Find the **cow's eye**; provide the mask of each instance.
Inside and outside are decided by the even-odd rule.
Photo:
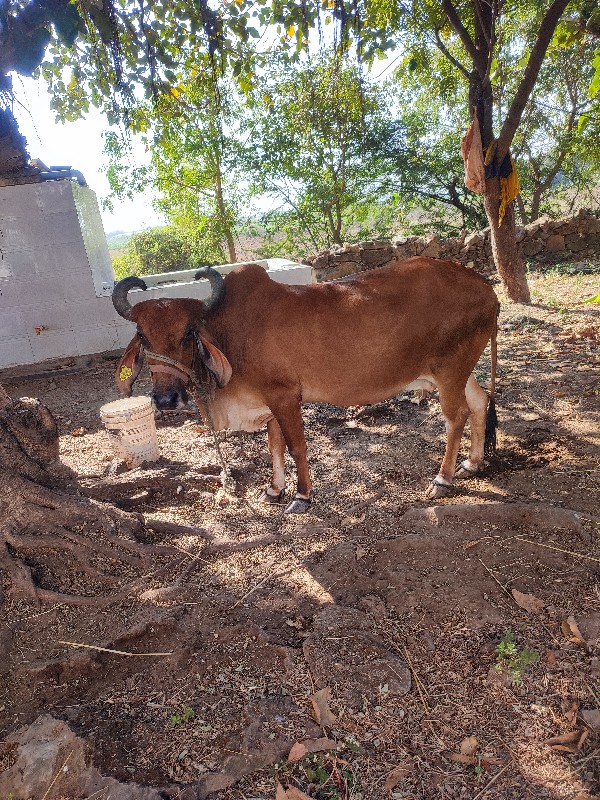
[[[149,341],[141,330],[137,330],[137,335],[141,343],[145,346],[149,346]]]
[[[188,328],[185,333],[182,340],[183,344],[189,344],[192,340],[194,333],[193,329],[192,328]]]

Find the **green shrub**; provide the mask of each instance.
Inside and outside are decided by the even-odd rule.
[[[191,237],[182,229],[172,226],[166,226],[149,229],[135,233],[130,237],[123,255],[118,256],[113,259],[113,267],[117,280],[132,274],[139,276],[190,269],[200,265],[194,254],[194,245]]]

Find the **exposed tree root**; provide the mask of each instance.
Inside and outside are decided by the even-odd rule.
[[[170,534],[180,536],[195,536],[203,538],[212,539],[212,535],[206,529],[183,525],[149,517],[144,515],[143,519],[145,527],[158,533]]]
[[[3,476],[0,488],[0,569],[8,579],[8,595],[17,598],[24,598],[34,603],[62,603],[85,607],[100,607],[131,594],[136,574],[155,572],[157,558],[177,552],[170,547],[145,543],[143,518],[75,493],[78,487],[72,474],[58,462],[58,432],[51,413],[39,401],[26,398],[14,402],[0,386],[0,472]],[[82,583],[81,576],[85,579],[85,594],[70,589]]]

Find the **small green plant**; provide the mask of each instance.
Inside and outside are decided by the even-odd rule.
[[[508,673],[511,677],[515,685],[519,686],[522,682],[524,673],[530,666],[538,662],[540,658],[539,654],[535,651],[526,648],[520,651],[516,645],[514,635],[511,629],[504,630],[504,632],[500,641],[495,649],[496,655],[496,670]]]
[[[195,714],[194,709],[188,706],[186,706],[181,709],[181,713],[173,714],[170,718],[170,723],[171,727],[175,727],[186,724],[194,718]]]
[[[277,781],[284,785],[294,786],[316,800],[349,800],[360,788],[357,778],[348,760],[339,757],[339,753],[318,753],[310,754],[295,762],[276,765],[275,773]],[[352,742],[351,752],[355,752],[355,746]]]

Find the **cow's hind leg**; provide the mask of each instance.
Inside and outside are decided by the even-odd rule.
[[[485,440],[486,420],[486,414],[488,406],[488,396],[472,374],[466,385],[465,393],[470,412],[471,441],[468,458],[463,461],[458,468],[455,475],[456,478],[467,478],[477,473],[483,465]]]
[[[437,499],[447,495],[454,477],[457,459],[464,427],[470,411],[466,398],[464,385],[459,388],[456,384],[445,386],[438,384],[440,404],[446,422],[447,440],[444,456],[438,473],[432,482],[426,494],[428,499]]]
[[[278,423],[288,449],[295,463],[297,475],[297,490],[294,500],[285,508],[285,513],[303,513],[309,510],[312,500],[312,485],[307,456],[307,451],[301,407],[299,398],[286,394],[277,401],[272,403],[271,409]]]
[[[268,446],[272,459],[272,471],[271,484],[265,491],[261,499],[266,503],[273,504],[280,503],[283,499],[285,492],[285,453],[286,443],[283,434],[279,425],[275,418],[271,418],[267,424]]]

